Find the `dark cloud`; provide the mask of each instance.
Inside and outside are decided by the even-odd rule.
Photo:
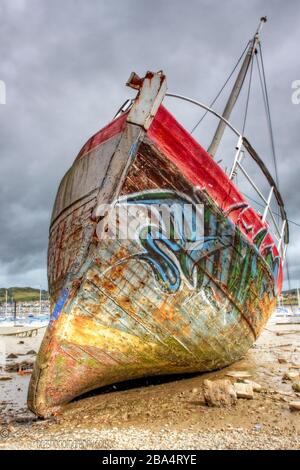
[[[300,146],[299,120],[300,106],[293,105],[291,99],[291,82],[299,78],[300,3],[296,0],[284,2],[278,0],[242,2],[235,0],[225,2],[202,0],[197,1],[157,0],[148,1],[136,0],[111,1],[93,0],[82,1],[70,0],[0,0],[1,33],[0,50],[0,79],[5,81],[7,88],[7,105],[0,105],[0,132],[1,154],[0,185],[1,208],[0,285],[23,284],[46,284],[46,255],[48,227],[51,209],[59,181],[86,139],[111,119],[119,105],[131,93],[123,86],[132,69],[142,74],[147,70],[163,69],[167,73],[169,90],[188,95],[208,103],[220,88],[238,56],[257,25],[259,17],[264,14],[270,17],[262,36],[277,149],[281,191],[286,201],[289,218],[299,221],[298,179],[300,164],[298,153]],[[272,168],[271,157],[267,143],[267,130],[258,85],[254,85],[250,107],[247,132]],[[294,286],[300,277],[298,227],[291,225],[290,264]],[[192,127],[199,115],[198,111],[185,106],[179,106],[168,101],[168,105],[188,127]],[[196,137],[205,141],[207,126],[196,131]],[[241,128],[239,111],[233,114],[233,121]],[[217,109],[222,110],[222,99],[217,105]]]

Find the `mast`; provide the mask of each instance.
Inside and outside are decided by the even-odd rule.
[[[17,304],[16,300],[13,299],[13,303],[14,309],[13,315],[14,323],[16,322],[17,312]]]
[[[249,66],[255,53],[259,40],[259,35],[263,25],[267,20],[266,15],[260,19],[259,25],[253,38],[250,42],[247,53],[237,77],[222,115],[224,119],[229,120],[231,113],[240,93],[242,87],[249,68]],[[211,143],[207,151],[214,158],[218,148],[226,127],[225,121],[220,121],[217,128]]]

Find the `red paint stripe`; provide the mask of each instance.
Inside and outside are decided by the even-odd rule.
[[[261,216],[253,209],[221,168],[199,144],[177,121],[165,108],[161,105],[151,126],[147,134],[160,151],[165,155],[179,168],[182,173],[193,185],[198,186],[206,191],[233,223],[239,227],[249,241],[253,243],[253,239],[256,233],[263,228],[267,228],[267,225],[262,223]],[[265,237],[260,249],[262,253],[267,245],[273,244],[273,257],[280,255],[270,234]],[[280,263],[279,275],[277,281],[279,291],[281,291],[282,281],[282,268]],[[243,211],[233,208],[243,203],[248,206]]]
[[[77,160],[84,156],[100,144],[104,142],[118,134],[124,130],[126,123],[127,113],[125,113],[120,116],[107,125],[91,137],[85,144],[80,151],[76,159]]]

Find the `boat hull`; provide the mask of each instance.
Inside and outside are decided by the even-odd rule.
[[[168,139],[156,128],[167,118],[161,115],[148,134],[120,120],[119,127],[106,146],[105,155],[109,163],[119,148],[119,166],[107,164],[101,181],[108,181],[106,190],[86,191],[91,186],[88,180],[79,199],[70,197],[66,208],[54,209],[49,245],[49,285],[53,308],[51,320],[37,358],[29,390],[28,407],[42,417],[55,412],[57,407],[88,391],[113,383],[153,375],[208,371],[221,368],[241,358],[253,344],[275,307],[280,266],[272,245],[266,250],[263,245],[268,234],[258,237],[262,227],[254,227],[249,236],[235,210],[225,210],[203,185],[195,185],[183,167],[183,162],[176,163],[166,143]],[[181,207],[184,203],[203,208],[203,232],[191,249],[183,235],[169,244],[165,238],[155,242],[155,237],[141,234],[150,221],[143,215],[143,222],[135,226],[136,238],[122,239],[99,236],[99,218],[96,210],[98,203],[114,201],[120,206],[137,205],[144,210],[162,202],[169,210],[173,202]],[[60,189],[56,204],[67,198],[64,183]],[[109,186],[111,171],[118,183],[113,192]],[[96,148],[104,162],[104,151],[101,142]],[[78,158],[91,158],[94,153],[89,151]],[[191,142],[185,142],[186,149],[191,150]],[[207,175],[212,172],[209,160]],[[228,207],[232,207],[232,201],[227,200]],[[211,158],[201,149],[207,160]],[[218,181],[220,188],[225,182]]]
[[[28,407],[40,416],[48,416],[63,404],[88,391],[117,382],[152,375],[208,371],[226,366],[242,357],[253,343],[271,314],[282,285],[282,265],[278,250],[262,217],[252,209],[233,183],[211,157],[161,104],[166,92],[166,77],[161,73],[147,72],[143,79],[132,73],[127,84],[139,91],[131,107],[92,137],[84,146],[60,184],[51,218],[48,253],[48,277],[52,311],[50,322],[37,357],[29,388]]]

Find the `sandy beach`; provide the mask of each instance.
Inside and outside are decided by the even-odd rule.
[[[47,420],[39,419],[27,409],[26,398],[31,366],[45,330],[41,328],[34,337],[0,336],[1,342],[5,341],[6,355],[12,357],[6,361],[9,369],[21,369],[17,371],[2,370],[0,374],[0,449],[190,449],[300,449],[300,411],[291,411],[290,402],[300,401],[300,395],[292,385],[300,381],[300,325],[281,325],[269,324],[255,345],[241,361],[225,369],[211,373],[189,376],[153,378],[112,386],[75,401],[63,407],[57,415]],[[209,407],[205,402],[203,392],[204,379],[216,380],[226,378],[234,382],[238,379],[227,375],[233,371],[236,376],[245,374],[261,386],[251,399],[239,398],[234,406]]]

